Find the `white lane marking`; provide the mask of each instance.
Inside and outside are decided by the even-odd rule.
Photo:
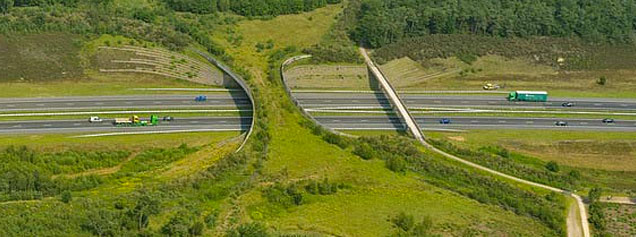
[[[497,122],[501,123],[507,123],[507,121],[501,120]]]
[[[162,104],[162,102],[160,101],[155,101],[154,104]]]
[[[16,107],[16,105],[11,104],[7,104],[9,105],[6,105],[6,107]]]
[[[468,101],[461,101],[462,104],[468,104],[470,102]]]
[[[533,124],[535,122],[533,121],[526,121],[527,124]]]
[[[196,124],[194,123],[199,123],[199,121],[190,121],[189,123]]]
[[[442,103],[442,101],[436,100],[432,102],[436,103]]]
[[[83,124],[79,123],[75,123],[72,125],[76,126],[80,126]]]
[[[626,104],[621,104],[620,106],[625,107],[629,106]]]
[[[49,124],[45,124],[42,126],[46,127],[50,127],[53,125]]]
[[[329,103],[333,101],[331,100],[325,100],[325,102]]]
[[[110,133],[94,134],[77,136],[71,137],[74,138],[82,138],[93,137],[108,136],[129,135],[153,134],[161,134],[174,133],[205,132],[209,132],[230,131],[241,131],[240,127],[237,129],[231,128],[229,129],[202,129],[180,130],[175,130],[159,131],[137,132],[120,132]]]
[[[411,101],[413,100],[410,101],[406,101],[406,103],[415,103],[415,101]]]
[[[547,105],[552,105],[554,103],[548,102],[544,103]]]
[[[95,105],[104,105],[104,103],[100,102],[96,102]]]
[[[491,101],[489,101],[488,104],[495,104],[497,102]]]
[[[477,120],[472,120],[471,123],[479,123],[479,121]]]
[[[604,104],[598,103],[594,103],[595,106],[601,106]]]
[[[12,128],[20,128],[23,126],[21,125],[16,125],[12,126]]]
[[[218,122],[220,123],[227,123],[227,121],[223,120],[221,121]]]
[[[66,105],[71,106],[76,105],[73,103],[66,103]]]
[[[368,120],[364,119],[359,121],[363,122],[368,122]]]
[[[126,104],[133,104],[133,102],[128,101],[126,102],[124,103]]]
[[[579,124],[584,125],[590,124],[587,122],[582,122]]]
[[[45,104],[39,103],[40,104],[35,104],[38,106],[45,106]]]
[[[340,122],[342,120],[334,120],[336,119],[332,120],[332,122]]]
[[[358,100],[352,100],[352,102],[357,103],[360,101]]]

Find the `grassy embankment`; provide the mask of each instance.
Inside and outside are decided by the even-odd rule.
[[[36,34],[4,36],[0,36],[1,48],[8,50],[0,55],[0,64],[5,65],[0,72],[0,88],[3,92],[0,97],[38,97],[71,96],[114,95],[126,95],[160,93],[177,93],[182,94],[188,92],[157,92],[132,90],[135,88],[207,88],[211,86],[205,86],[183,80],[174,79],[163,76],[141,73],[100,73],[99,69],[110,65],[99,57],[114,56],[110,54],[98,54],[98,46],[109,45],[113,46],[146,45],[151,47],[155,44],[136,41],[121,37],[115,37],[106,35],[93,40],[88,40],[76,35],[64,33],[38,33]],[[121,61],[128,58],[120,58]]]

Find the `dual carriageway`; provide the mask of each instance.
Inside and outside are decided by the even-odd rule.
[[[0,98],[0,134],[25,133],[92,133],[122,131],[215,131],[247,131],[251,123],[251,103],[244,92],[217,92],[206,93],[207,101],[194,101],[198,94],[71,97],[47,98]],[[559,129],[615,131],[636,131],[636,120],[615,119],[615,123],[603,123],[601,118],[590,119],[574,118],[555,118],[533,117],[534,113],[574,114],[581,113],[589,113],[610,118],[618,116],[636,115],[636,100],[611,99],[552,98],[547,102],[508,102],[504,96],[480,96],[413,94],[404,94],[402,99],[423,130],[508,129]],[[381,93],[352,93],[330,92],[319,93],[298,91],[293,94],[305,110],[313,114],[317,121],[325,126],[338,130],[404,130],[405,126],[398,117],[390,114],[391,105],[388,99]],[[87,122],[90,115],[103,115],[109,117],[114,113],[131,115],[136,112],[145,114],[156,113],[160,116],[170,115],[176,119],[172,121],[160,121],[159,126],[145,127],[117,127],[112,124],[112,118],[105,118],[103,122],[95,123]],[[529,113],[525,116],[507,117],[474,116],[468,114],[487,111],[520,114]],[[569,125],[565,127],[555,126],[555,121],[565,121]],[[53,115],[64,115],[63,119],[51,119],[47,117]],[[445,124],[439,123],[441,118],[448,118],[451,123]],[[573,107],[564,107],[562,103],[573,102]],[[192,115],[180,117],[184,112]],[[227,113],[219,115],[213,114],[224,111]],[[446,117],[434,116],[443,113]]]

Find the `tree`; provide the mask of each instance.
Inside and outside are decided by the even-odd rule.
[[[8,13],[10,10],[14,5],[14,1],[12,0],[0,0],[0,13]]]
[[[149,222],[149,216],[159,213],[159,202],[150,194],[144,191],[143,191],[137,195],[139,195],[137,199],[136,204],[134,208],[128,211],[128,215],[135,220],[135,227],[139,230],[146,228]]]
[[[588,194],[588,198],[591,204],[592,203],[596,202],[601,199],[600,198],[602,194],[602,189],[598,187],[595,187],[590,190]]]

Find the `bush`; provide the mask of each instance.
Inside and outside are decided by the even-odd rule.
[[[557,163],[554,161],[550,161],[546,164],[545,168],[552,172],[559,172],[560,169],[558,163]]]
[[[607,79],[605,76],[601,76],[597,81],[597,84],[602,86],[606,85]]]
[[[374,150],[369,144],[365,143],[357,143],[353,152],[356,155],[366,160],[369,160],[375,157],[375,154]]]
[[[253,223],[248,223],[242,224],[239,226],[235,228],[229,230],[226,234],[227,237],[267,237],[272,236],[264,225],[260,223],[256,223],[252,222]]]
[[[405,160],[401,157],[396,155],[391,155],[393,156],[389,156],[386,160],[386,167],[390,170],[398,173],[402,173],[406,172],[407,166],[407,164]]]
[[[268,188],[263,191],[263,196],[271,203],[280,205],[285,208],[289,208],[289,207],[301,205],[303,202],[303,196],[301,192],[300,192],[295,184],[291,184],[287,186],[283,185],[279,183],[276,184]]]
[[[402,212],[396,216],[390,219],[391,222],[395,228],[397,228],[396,234],[393,236],[426,236],[430,233],[433,226],[433,222],[431,217],[425,216],[422,221],[416,224],[413,215],[408,215]]]
[[[72,196],[71,192],[67,190],[67,191],[62,192],[61,197],[62,198],[60,198],[62,202],[67,203],[68,203],[72,200]]]

